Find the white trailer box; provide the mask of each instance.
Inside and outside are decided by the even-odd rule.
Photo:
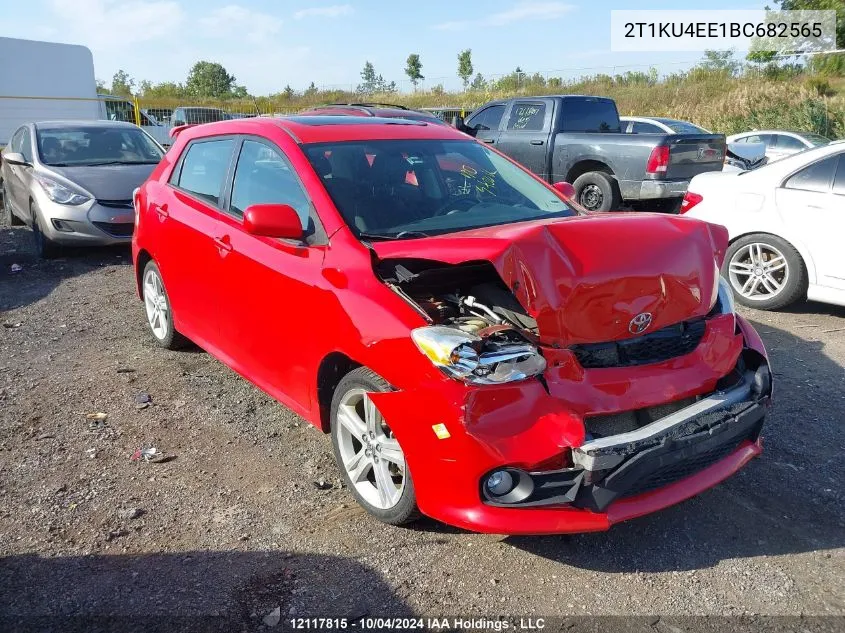
[[[99,109],[92,53],[87,47],[82,46],[0,37],[0,147],[5,146],[16,129],[23,123],[33,121],[72,119],[77,120],[94,120],[99,118]]]

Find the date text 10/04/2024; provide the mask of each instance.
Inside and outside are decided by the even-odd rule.
[[[493,619],[481,618],[444,617],[418,618],[385,618],[366,616],[359,618],[331,618],[307,617],[292,618],[288,621],[294,630],[333,630],[344,629],[396,631],[401,630],[445,630],[500,631],[512,630],[517,631],[537,631],[545,629],[545,618],[497,618]]]

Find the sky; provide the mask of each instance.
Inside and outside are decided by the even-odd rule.
[[[652,64],[662,73],[688,68],[700,55],[696,53],[611,53],[610,48],[610,10],[615,9],[679,9],[678,1],[624,2],[609,0],[437,0],[384,2],[373,0],[123,0],[0,0],[0,36],[87,45],[94,55],[95,75],[109,84],[119,68],[137,80],[184,82],[191,66],[198,60],[219,62],[255,95],[280,92],[287,84],[300,91],[313,82],[320,87],[350,88],[357,84],[366,60],[388,81],[395,80],[403,91],[411,88],[404,71],[406,58],[411,52],[420,54],[426,88],[442,83],[446,89],[457,89],[461,82],[456,75],[458,51],[471,48],[474,69],[487,77],[506,74],[519,66],[523,71],[550,73],[566,77],[647,69]],[[766,2],[719,0],[685,1],[683,8],[712,9],[761,8]]]

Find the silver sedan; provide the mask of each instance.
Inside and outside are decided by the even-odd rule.
[[[3,203],[1,218],[8,224],[26,224],[32,228],[38,254],[44,258],[56,255],[61,246],[109,245],[130,242],[134,227],[133,191],[145,181],[163,156],[164,150],[150,136],[133,124],[111,121],[61,121],[24,124],[16,131],[0,156],[0,193]]]

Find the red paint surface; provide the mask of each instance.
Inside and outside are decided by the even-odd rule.
[[[133,240],[135,262],[142,253],[157,261],[167,288],[177,329],[272,396],[325,430],[316,388],[319,365],[332,354],[341,354],[383,376],[396,390],[371,396],[402,444],[423,513],[458,526],[486,532],[524,534],[604,530],[614,522],[673,504],[723,480],[748,460],[743,448],[696,476],[649,494],[612,505],[606,515],[570,508],[520,509],[494,508],[480,503],[480,478],[492,469],[506,464],[532,468],[583,442],[585,416],[640,408],[706,392],[734,366],[744,343],[764,353],[760,339],[748,323],[737,316],[741,335],[735,334],[732,316],[710,318],[702,344],[691,354],[655,365],[584,371],[565,347],[570,344],[629,338],[629,319],[643,311],[653,312],[652,329],[707,314],[727,240],[725,229],[688,218],[643,214],[607,214],[542,222],[528,222],[423,239],[377,243],[375,253],[381,258],[412,257],[451,263],[489,260],[538,323],[547,364],[547,390],[535,379],[505,386],[473,387],[445,377],[412,343],[410,331],[427,323],[416,310],[375,276],[372,252],[351,234],[301,150],[300,143],[395,138],[468,139],[445,125],[347,125],[311,126],[287,120],[245,119],[186,128],[136,197],[139,218]],[[304,186],[329,239],[327,245],[311,246],[249,234],[239,221],[167,184],[172,169],[189,140],[219,134],[251,134],[270,140],[288,157]],[[445,423],[452,437],[438,441],[431,426]]]

